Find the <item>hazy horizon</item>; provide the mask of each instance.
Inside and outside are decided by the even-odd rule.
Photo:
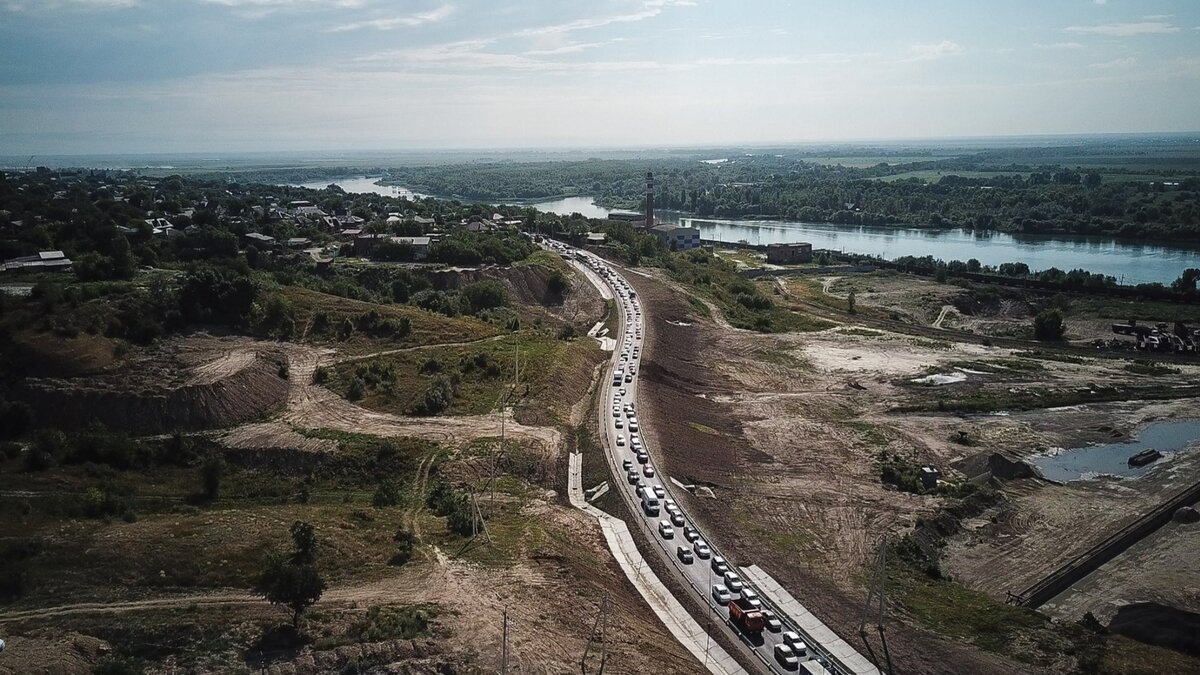
[[[1054,3],[1021,0],[985,8],[947,0],[924,2],[919,11],[898,2],[727,2],[719,0],[606,0],[581,7],[545,0],[509,5],[447,0],[155,0],[0,0],[0,152],[4,155],[155,155],[296,152],[398,152],[608,150],[906,142],[1195,132],[1200,101],[1200,5],[1182,0],[1076,0]]]

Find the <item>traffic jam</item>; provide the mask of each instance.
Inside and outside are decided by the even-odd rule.
[[[837,672],[825,655],[815,652],[795,630],[762,601],[759,595],[713,547],[671,496],[667,480],[657,472],[645,442],[637,412],[637,381],[645,333],[645,318],[636,292],[627,281],[599,257],[555,243],[551,245],[566,258],[573,257],[597,274],[611,289],[625,319],[616,344],[610,391],[600,399],[611,408],[606,431],[621,470],[627,502],[642,514],[645,528],[678,570],[707,602],[724,625],[746,643],[771,670],[783,672],[807,672],[816,675]]]

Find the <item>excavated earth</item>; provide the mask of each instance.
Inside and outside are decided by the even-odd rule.
[[[109,428],[135,433],[157,433],[179,430],[199,430],[231,426],[263,416],[285,400],[289,384],[278,372],[285,358],[278,345],[241,338],[188,337],[174,340],[128,357],[117,366],[95,376],[68,378],[27,378],[16,395],[30,404],[41,424],[67,429],[82,429],[98,422]]]
[[[804,366],[772,337],[722,327],[700,317],[667,282],[635,271],[626,275],[648,307],[647,342],[639,407],[650,431],[648,440],[671,477],[710,488],[714,498],[682,497],[721,549],[738,565],[757,564],[774,576],[824,622],[858,648],[865,649],[857,635],[865,594],[864,567],[878,537],[934,508],[922,498],[883,490],[866,452],[848,432],[830,424],[806,423],[799,413],[816,407],[823,413],[861,409],[871,394],[843,384],[835,387],[776,377],[770,385],[748,392],[728,374],[732,370],[769,370],[782,361],[789,371]],[[905,622],[892,622],[888,629],[888,645],[893,663],[903,663],[909,673],[1012,673],[1028,667],[947,639]],[[756,429],[777,414],[787,417],[786,428]]]

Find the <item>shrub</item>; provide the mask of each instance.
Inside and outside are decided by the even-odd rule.
[[[1050,309],[1041,312],[1035,317],[1033,325],[1034,333],[1035,338],[1040,341],[1061,341],[1065,333],[1066,328],[1061,311],[1057,309]]]
[[[444,376],[439,376],[430,384],[425,393],[423,400],[425,414],[436,414],[448,408],[453,401],[454,393],[450,379]]]
[[[377,508],[389,507],[398,505],[401,501],[401,491],[399,486],[395,481],[389,480],[385,480],[380,483],[374,495],[371,504]]]
[[[347,636],[361,643],[373,643],[387,640],[410,639],[417,637],[427,632],[430,626],[430,618],[426,610],[419,607],[407,607],[375,606],[369,609],[365,618],[353,624],[347,631]]]
[[[329,381],[329,370],[324,366],[319,366],[314,370],[313,377],[313,381],[315,384],[322,385]]]
[[[394,540],[397,546],[397,551],[390,561],[392,565],[402,565],[408,562],[411,558],[415,548],[416,542],[416,536],[411,532],[405,529],[398,529],[394,536]]]

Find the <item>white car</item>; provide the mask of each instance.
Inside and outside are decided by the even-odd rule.
[[[761,601],[760,601],[757,593],[750,587],[744,587],[741,591],[742,598],[752,604],[756,607],[761,608]]]
[[[715,584],[712,588],[712,596],[714,600],[718,605],[725,606],[730,602],[731,598],[727,589],[723,586],[719,584]]]
[[[617,434],[616,438],[616,442],[618,446],[625,446],[625,436],[622,434]]]
[[[614,406],[612,413],[613,417],[618,419],[619,420],[621,416],[621,414],[618,408]]]
[[[615,420],[614,424],[615,428],[619,429],[623,429],[624,427],[624,422],[619,418]]]
[[[652,466],[648,464],[643,466],[643,475],[648,478],[654,477],[655,471]]]
[[[658,530],[661,536],[665,539],[674,539],[674,529],[669,522],[664,520],[659,523]]]
[[[702,559],[706,559],[710,557],[712,551],[704,540],[698,540],[693,543],[693,549],[698,557]]]
[[[653,488],[653,492],[657,498],[662,499],[665,497],[665,492],[664,488],[660,485],[655,485]]]
[[[799,660],[791,648],[786,644],[776,644],[774,648],[774,655],[777,662],[787,670],[796,670],[799,666]]]
[[[735,592],[740,592],[744,587],[744,585],[737,573],[732,571],[727,571],[724,575],[725,584],[730,591]]]
[[[807,650],[807,646],[796,632],[792,631],[782,632],[780,637],[782,642],[788,646],[796,654],[802,656],[806,654]]]

